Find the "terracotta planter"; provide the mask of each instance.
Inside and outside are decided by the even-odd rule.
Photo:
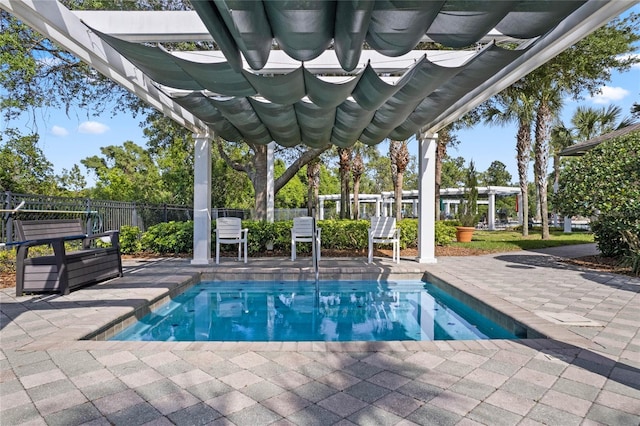
[[[475,227],[469,227],[457,226],[456,229],[456,234],[457,242],[471,242],[473,233],[475,231]]]

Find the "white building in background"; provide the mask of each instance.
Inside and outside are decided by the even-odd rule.
[[[522,224],[522,200],[520,187],[492,186],[477,187],[479,196],[478,204],[488,205],[487,225],[489,230],[495,230],[496,218],[496,197],[503,196],[517,196],[518,224]],[[375,213],[368,216],[393,216],[395,199],[393,191],[377,194],[359,194],[359,201],[360,217],[365,217],[364,210],[367,205],[375,204]],[[465,193],[465,188],[444,188],[439,191],[444,214],[450,216],[456,213]],[[402,204],[411,204],[411,217],[418,217],[419,190],[405,190],[402,194]],[[340,201],[340,194],[319,195],[319,219],[325,219],[325,201]],[[339,213],[340,205],[336,202],[336,213]],[[353,201],[353,193],[349,197]]]

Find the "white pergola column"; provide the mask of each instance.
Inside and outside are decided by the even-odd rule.
[[[495,230],[495,193],[489,193],[488,196],[488,214],[487,218],[488,224],[488,230]]]
[[[436,263],[435,252],[435,162],[436,154],[437,134],[428,134],[420,132],[417,136],[419,144],[419,200],[418,205],[419,209],[418,234],[418,256],[417,261],[420,263]]]
[[[267,222],[272,223],[274,222],[275,192],[274,194],[274,182],[275,178],[274,173],[274,154],[275,142],[272,142],[267,145]]]
[[[207,265],[212,263],[211,252],[211,168],[211,144],[212,136],[208,133],[194,134],[195,143],[194,150],[194,233],[193,259],[190,264],[199,265]]]
[[[324,199],[321,198],[319,201],[319,220],[324,220]]]
[[[572,220],[570,216],[565,216],[564,219],[563,232],[566,233],[571,233],[572,231]]]

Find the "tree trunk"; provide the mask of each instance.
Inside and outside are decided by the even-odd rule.
[[[228,155],[224,149],[222,140],[216,137],[216,144],[221,157],[226,162],[228,166],[236,170],[247,174],[253,186],[255,195],[255,220],[266,220],[267,215],[267,145],[248,144],[254,154],[246,157],[241,161],[235,161]],[[302,167],[318,157],[331,146],[329,144],[322,148],[307,150],[286,169],[284,173],[275,180],[274,185],[274,198],[277,193]]]
[[[534,153],[535,153],[534,169],[536,170],[537,178],[536,184],[538,189],[542,227],[542,240],[550,239],[548,217],[548,206],[547,193],[548,185],[547,174],[549,151],[549,134],[551,118],[551,111],[548,104],[543,101],[538,108],[536,120]]]
[[[359,217],[359,190],[361,178],[365,168],[364,164],[360,150],[356,150],[352,165],[353,185],[353,219],[358,221]]]
[[[402,195],[403,181],[404,173],[398,171],[396,178],[396,183],[394,186],[394,197],[396,202],[395,205],[395,217],[398,222],[402,219]]]
[[[448,141],[444,139],[438,138],[437,143],[436,149],[435,168],[435,220],[441,220],[440,201],[440,194],[442,174],[442,162],[446,154],[447,145]]]
[[[254,152],[253,171],[249,176],[254,187],[255,199],[255,220],[264,221],[267,219],[267,145],[253,145]]]
[[[517,159],[519,182],[521,193],[522,203],[522,236],[528,236],[528,175],[528,168],[531,143],[530,124],[527,122],[520,121],[517,136]]]
[[[394,187],[395,211],[395,216],[398,223],[402,218],[402,194],[403,176],[409,162],[409,155],[406,141],[397,141],[391,140],[389,146],[389,156],[391,161],[392,175]]]
[[[341,185],[340,214],[340,219],[347,219],[351,217],[350,210],[350,187],[349,189],[350,176],[351,160],[352,152],[350,148],[338,148],[339,160],[339,165]]]
[[[307,163],[308,196],[307,208],[308,210],[308,215],[313,217],[318,218],[319,185],[320,181],[320,161],[317,158]]]

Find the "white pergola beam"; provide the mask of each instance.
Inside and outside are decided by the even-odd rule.
[[[213,41],[213,38],[195,11],[104,11],[100,10],[84,11],[72,11],[72,13],[92,27],[100,31],[128,41],[141,42],[207,41]],[[518,42],[523,41],[512,37],[505,36],[498,31],[494,29],[481,39],[479,43],[487,43],[491,41]],[[425,35],[422,39],[423,43],[433,41]]]
[[[363,70],[369,61],[374,70],[379,74],[399,74],[404,72],[426,55],[428,60],[440,66],[447,67],[455,67],[463,65],[479,52],[475,51],[413,50],[403,55],[396,57],[386,56],[374,50],[363,50],[358,64],[353,71],[347,72],[343,70],[334,52],[330,50],[322,53],[315,59],[304,62],[304,68],[315,74],[326,74],[352,76]],[[302,66],[302,62],[294,59],[281,50],[271,50],[266,66],[259,70],[249,70],[257,74],[282,74],[290,72]],[[214,63],[227,62],[221,51],[213,50],[211,51],[176,51],[171,53],[176,56],[189,61],[205,63]],[[244,68],[249,69],[248,64],[243,60]]]

